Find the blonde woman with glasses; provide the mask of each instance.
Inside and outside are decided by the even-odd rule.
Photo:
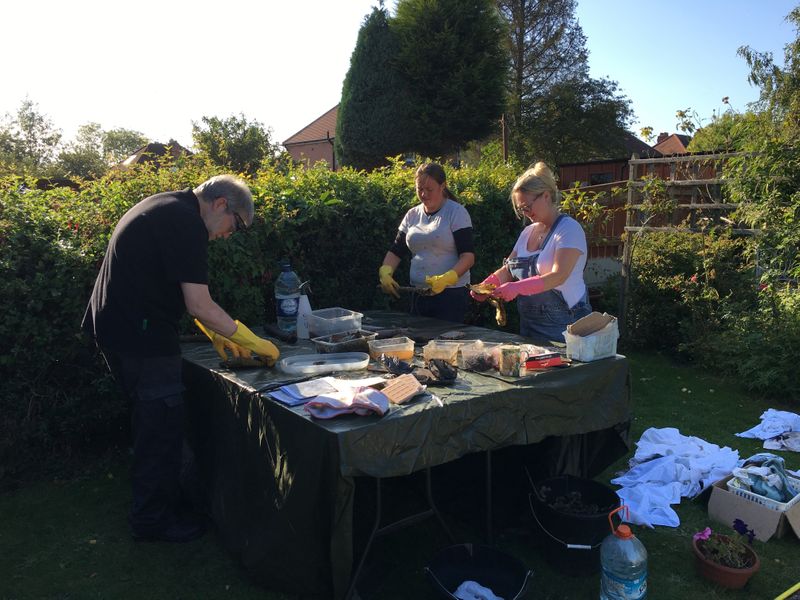
[[[560,196],[553,173],[543,162],[538,162],[519,177],[512,188],[511,201],[517,217],[531,221],[520,235],[511,253],[502,267],[487,277],[482,283],[496,286],[490,296],[509,302],[516,299],[520,318],[520,335],[531,338],[538,343],[564,342],[563,332],[568,325],[591,312],[587,288],[583,276],[587,255],[586,235],[579,223],[567,215],[560,213],[558,206]],[[488,296],[471,292],[472,298],[483,302]]]

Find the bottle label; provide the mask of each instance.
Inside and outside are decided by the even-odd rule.
[[[647,570],[634,579],[623,579],[603,567],[601,578],[601,590],[604,598],[619,600],[643,600],[647,595]]]
[[[280,296],[276,295],[276,310],[278,318],[296,318],[299,306],[299,295],[291,296]]]

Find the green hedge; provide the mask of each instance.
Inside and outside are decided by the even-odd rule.
[[[86,183],[78,192],[65,188],[48,191],[34,190],[31,183],[13,177],[0,180],[0,301],[6,309],[0,319],[0,376],[4,382],[0,396],[0,480],[50,453],[64,454],[91,444],[107,444],[127,431],[127,408],[108,376],[100,358],[78,328],[112,229],[124,212],[141,199],[161,191],[191,187],[218,172],[218,168],[192,161],[183,165],[157,170],[148,167]],[[413,170],[398,165],[371,173],[298,168],[283,174],[265,170],[249,181],[256,203],[256,222],[246,234],[210,243],[211,294],[232,316],[254,326],[275,320],[272,286],[280,257],[289,256],[297,273],[311,282],[313,307],[341,306],[358,310],[391,307],[388,299],[376,289],[378,268],[405,211],[415,203]],[[462,170],[449,172],[449,185],[469,209],[474,223],[478,259],[472,273],[479,279],[498,266],[510,250],[521,226],[509,207],[508,193],[517,173],[507,166]],[[472,317],[490,325],[493,310],[481,306]],[[407,281],[407,263],[398,268],[398,281]],[[194,333],[187,317],[181,325],[187,333]]]
[[[695,234],[675,232],[653,232],[633,239],[633,253],[628,304],[626,343],[638,348],[666,350],[691,356],[696,345],[722,327],[722,300],[734,297],[751,307],[755,301],[756,281],[752,266],[752,241],[742,238],[732,238],[725,234]]]
[[[219,170],[198,160],[158,170],[146,167],[84,184],[78,192],[65,188],[42,192],[17,177],[0,180],[0,301],[5,308],[0,323],[0,481],[46,458],[126,439],[128,410],[94,349],[78,328],[113,227],[130,206],[155,192],[192,187]],[[311,281],[313,308],[340,306],[358,310],[398,307],[377,289],[377,270],[404,213],[415,204],[413,170],[397,164],[372,173],[296,168],[284,173],[263,170],[249,181],[256,203],[256,220],[248,233],[210,243],[211,294],[231,315],[254,327],[274,319],[273,283],[281,257],[288,256],[302,279]],[[653,233],[635,241],[626,345],[672,351],[741,377],[748,388],[765,393],[797,395],[798,383],[793,363],[800,341],[800,318],[796,290],[757,289],[752,269],[752,241],[721,236]],[[449,185],[469,210],[474,224],[477,261],[471,272],[476,282],[498,267],[511,248],[522,226],[514,216],[507,197],[517,172],[513,167],[498,165],[448,171]],[[472,323],[493,327],[493,308],[473,303]],[[508,331],[516,331],[518,322],[514,304],[510,305]],[[397,270],[398,281],[407,283],[408,264]],[[181,325],[185,333],[196,333],[187,317]],[[569,209],[582,215],[580,205]]]

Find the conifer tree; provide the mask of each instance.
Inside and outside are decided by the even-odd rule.
[[[404,134],[404,91],[392,61],[397,53],[397,42],[388,24],[388,14],[382,6],[375,8],[366,18],[359,32],[356,46],[351,57],[350,68],[344,80],[337,119],[337,125],[334,143],[337,163],[361,169],[370,169],[386,164],[386,157],[399,154],[407,149],[408,139]]]

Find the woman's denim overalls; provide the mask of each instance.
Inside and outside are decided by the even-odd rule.
[[[517,297],[517,304],[520,320],[520,335],[532,338],[539,343],[547,343],[551,341],[564,342],[563,332],[569,324],[591,313],[591,307],[588,298],[588,289],[582,298],[570,309],[559,290],[553,289],[539,294]],[[536,262],[540,253],[550,240],[563,215],[559,215],[539,249],[527,257],[508,259],[505,264],[516,281],[539,274]]]

